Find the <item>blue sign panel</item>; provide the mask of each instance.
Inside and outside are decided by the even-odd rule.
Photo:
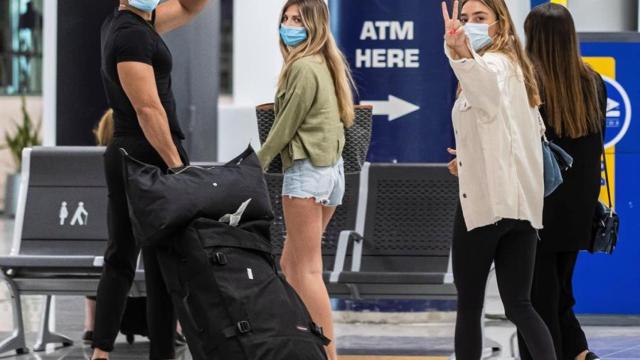
[[[542,4],[550,2],[547,0],[531,0],[531,8],[533,8],[537,6]]]
[[[446,162],[451,158],[445,150],[454,143],[451,122],[451,110],[454,102],[457,83],[443,51],[443,38],[444,26],[441,14],[441,1],[407,0],[330,0],[329,4],[332,14],[332,29],[339,45],[344,52],[351,66],[358,89],[359,103],[374,105],[374,121],[372,141],[369,153],[369,162]]]
[[[590,36],[582,36],[582,53],[588,63],[606,79],[608,94],[606,139],[609,167],[612,171],[610,180],[615,208],[621,219],[620,235],[617,248],[612,256],[581,254],[575,272],[575,292],[578,312],[596,314],[640,314],[640,241],[640,190],[638,178],[640,174],[640,123],[633,113],[640,110],[640,70],[637,64],[640,57],[640,34],[599,34]]]

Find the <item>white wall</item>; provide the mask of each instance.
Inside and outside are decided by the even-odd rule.
[[[235,0],[234,5],[234,66],[233,81],[234,103],[239,104],[254,104],[273,100],[278,73],[281,66],[282,60],[278,46],[278,34],[279,14],[284,0]]]
[[[57,83],[56,79],[57,73],[57,14],[58,0],[47,0],[43,2],[43,99],[44,103],[43,124],[43,144],[49,146],[55,145],[56,139],[56,89]]]
[[[278,45],[278,32],[279,14],[284,0],[235,0],[234,5],[233,98],[221,98],[219,105],[218,132],[218,161],[224,161],[229,160],[244,150],[250,141],[255,149],[260,146],[254,109],[256,105],[273,101],[276,89],[276,84],[282,61]]]
[[[511,14],[517,33],[520,37],[523,42],[525,41],[524,32],[524,22],[531,8],[531,0],[506,0],[507,5]]]
[[[637,14],[638,2],[631,0],[569,0],[568,5],[576,23],[576,27],[579,32],[605,32],[628,31],[637,31]]]

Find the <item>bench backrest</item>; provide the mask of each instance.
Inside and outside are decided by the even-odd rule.
[[[344,162],[345,172],[349,173],[354,172],[359,172],[366,160],[370,142],[372,130],[372,125],[373,107],[369,105],[355,105],[355,118],[353,126],[345,130],[345,144],[342,155]],[[275,119],[274,107],[273,104],[265,104],[256,107],[257,122],[260,140],[261,144],[265,142]],[[276,174],[281,173],[282,166],[279,155],[272,162],[266,172]]]
[[[92,255],[99,256],[103,255],[107,233],[107,192],[104,174],[103,158],[104,148],[98,147],[35,147],[23,150],[23,164],[20,193],[15,225],[12,254],[35,255]]]
[[[456,178],[449,174],[446,165],[436,164],[371,164],[368,170],[366,209],[364,219],[359,218],[356,229],[364,236],[361,271],[414,272],[428,272],[447,273],[455,213],[458,202],[458,183]]]

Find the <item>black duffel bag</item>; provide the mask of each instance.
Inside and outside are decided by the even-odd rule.
[[[171,247],[158,249],[159,263],[194,360],[326,360],[324,346],[329,343],[319,327],[314,324],[305,306],[292,287],[277,274],[269,238],[269,221],[264,220],[244,222],[236,227],[208,219],[201,218],[190,224],[186,230],[179,235]]]
[[[144,163],[133,158],[123,149],[125,184],[132,226],[136,240],[144,246],[164,244],[176,230],[181,230],[196,218],[203,217],[216,220],[225,215],[235,213],[240,205],[250,199],[248,205],[242,214],[243,221],[260,220],[273,220],[273,215],[267,187],[259,160],[253,149],[249,147],[242,154],[224,165],[209,167],[188,166],[176,174],[166,174],[158,167]]]

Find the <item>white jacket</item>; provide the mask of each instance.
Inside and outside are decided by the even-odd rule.
[[[487,53],[481,57],[473,51],[474,59],[453,60],[445,43],[445,52],[463,89],[452,110],[453,127],[455,131],[461,203],[467,231],[495,223],[502,219],[528,220],[535,229],[541,229],[544,194],[543,164],[538,109],[530,107],[521,68],[502,53]]]

